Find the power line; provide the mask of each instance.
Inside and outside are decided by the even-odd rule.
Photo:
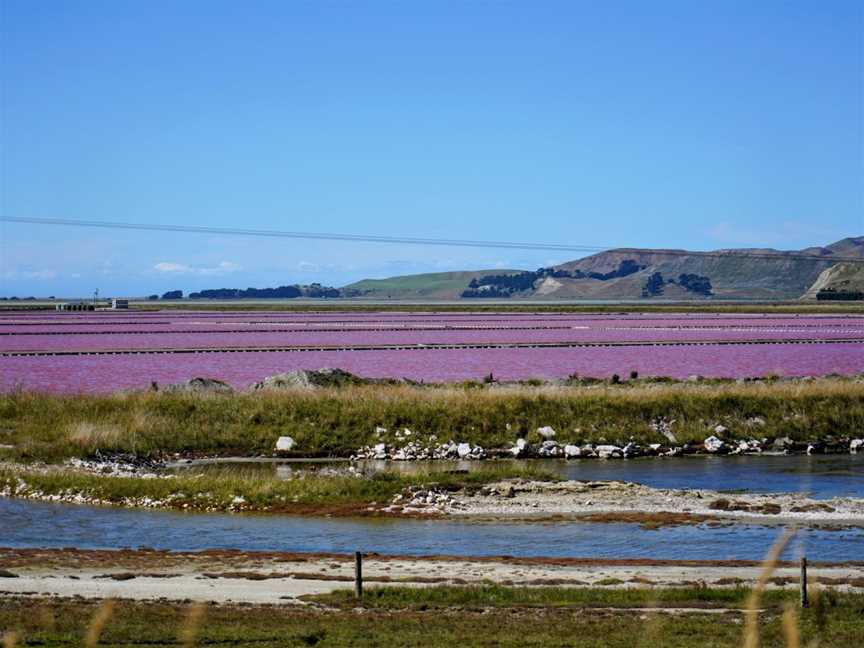
[[[16,217],[0,217],[0,221],[35,224],[134,230],[159,231],[280,238],[346,241],[397,244],[406,244],[517,249],[582,252],[599,252],[608,248],[593,246],[580,246],[538,243],[524,243],[493,241],[364,235],[310,232],[303,232],[179,225],[172,225],[81,220]]]
[[[618,248],[582,245],[433,238],[385,236],[253,229],[143,223],[132,223],[104,221],[48,218],[14,217],[0,217],[0,222],[126,230],[175,232],[220,235],[358,242],[436,246],[489,248],[591,253],[610,251],[621,253],[650,253],[660,256],[695,256],[725,258],[732,257],[759,258],[778,260],[791,259],[809,259],[832,263],[841,262],[864,263],[864,258],[791,252],[765,252],[742,250],[696,252],[681,250],[648,250],[636,248]]]

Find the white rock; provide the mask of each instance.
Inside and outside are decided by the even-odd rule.
[[[296,445],[295,441],[292,437],[288,436],[283,436],[278,438],[274,449],[278,452],[283,451],[289,451]]]
[[[556,435],[556,431],[550,426],[545,426],[537,429],[538,434],[545,439],[553,439]]]
[[[569,444],[564,446],[564,453],[565,457],[569,458],[573,458],[581,456],[581,449],[577,445]]]
[[[640,455],[641,450],[637,444],[633,442],[628,442],[622,450],[623,457],[632,457]]]
[[[850,452],[855,453],[860,451],[864,451],[864,439],[853,439],[850,443]]]
[[[715,436],[711,436],[704,440],[704,446],[706,450],[711,453],[719,452],[724,449],[726,445],[725,442]]]
[[[722,425],[717,425],[714,429],[715,435],[722,435],[728,432],[728,428]]]
[[[553,440],[547,440],[543,442],[538,450],[538,454],[542,457],[551,457],[560,456],[561,452],[561,449],[557,442]]]
[[[457,452],[460,459],[463,459],[472,453],[471,445],[468,443],[459,443],[457,447]]]
[[[511,454],[517,457],[521,456],[527,452],[528,446],[527,441],[521,438],[517,439],[515,444],[510,450]]]
[[[386,444],[384,443],[380,443],[373,446],[374,458],[377,459],[387,459]]]
[[[598,457],[603,458],[621,457],[622,451],[620,447],[612,445],[599,445],[594,449]]]
[[[673,444],[677,444],[678,442],[676,437],[672,431],[665,429],[661,429],[660,432],[669,442]]]

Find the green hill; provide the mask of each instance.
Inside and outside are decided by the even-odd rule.
[[[416,298],[457,299],[473,279],[489,275],[518,273],[518,270],[482,270],[478,271],[465,271],[433,273],[400,276],[381,279],[367,279],[345,286],[343,290],[358,291],[363,297],[384,299],[389,298]]]

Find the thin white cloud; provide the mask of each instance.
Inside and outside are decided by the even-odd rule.
[[[188,273],[192,270],[189,266],[172,262],[159,262],[152,268],[158,272],[169,273]]]
[[[297,265],[297,269],[302,272],[319,272],[321,269],[321,265],[307,261],[300,261]]]
[[[242,270],[242,265],[229,261],[223,261],[215,266],[192,266],[185,264],[165,261],[155,264],[152,269],[157,272],[167,274],[189,274],[205,276],[215,276],[228,274]]]
[[[52,280],[57,278],[58,274],[56,271],[49,269],[42,269],[40,270],[15,270],[6,272],[3,274],[3,278],[9,280]]]

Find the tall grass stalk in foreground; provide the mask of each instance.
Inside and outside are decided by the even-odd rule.
[[[779,557],[796,532],[787,528],[774,544],[763,561],[761,574],[748,599],[745,609],[744,648],[759,648],[760,641],[758,619],[758,610],[763,592],[768,581],[775,570]]]
[[[785,607],[781,622],[783,635],[787,648],[800,648],[800,638],[798,626],[798,616],[793,602],[788,602]]]
[[[112,599],[106,599],[99,607],[94,614],[87,629],[83,645],[87,648],[95,648],[98,644],[101,633],[113,614],[115,603]]]
[[[202,602],[195,602],[188,609],[178,635],[178,641],[182,646],[191,647],[196,644],[196,639],[206,614],[206,605]]]

